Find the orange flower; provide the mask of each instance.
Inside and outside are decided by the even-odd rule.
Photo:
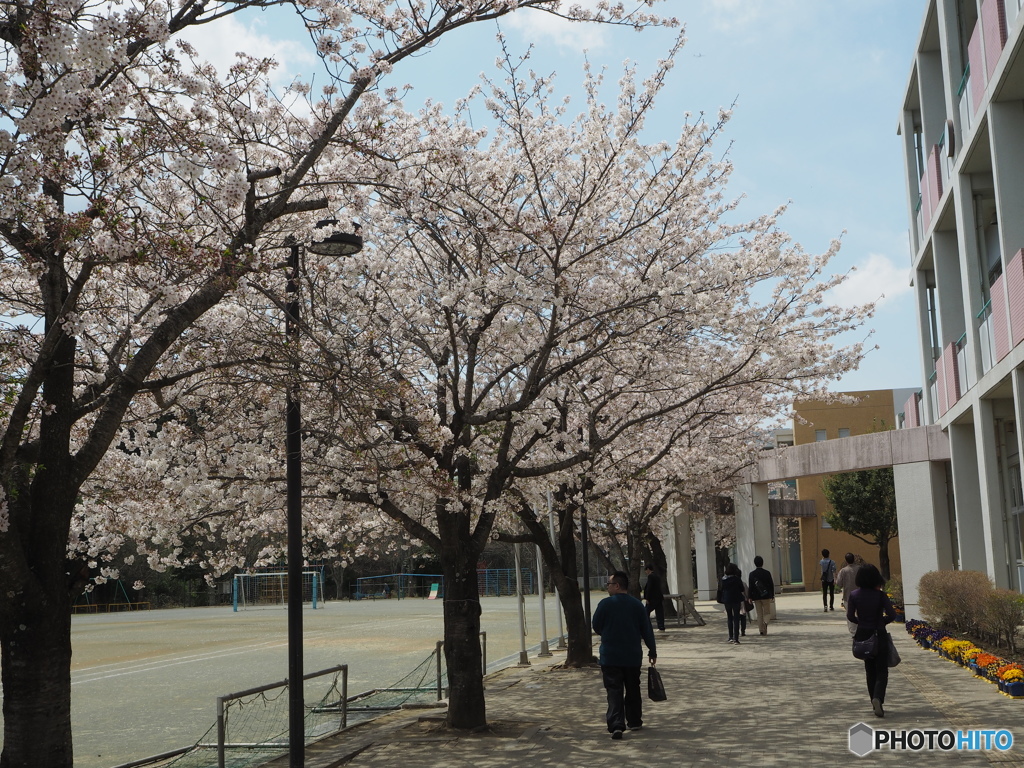
[[[982,668],[997,664],[1003,661],[1001,658],[989,653],[982,653],[975,657],[975,663]]]

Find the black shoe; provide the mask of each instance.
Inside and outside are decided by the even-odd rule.
[[[826,608],[823,609],[824,612],[828,612],[828,609]]]
[[[829,610],[832,611],[834,611],[834,607],[832,607],[830,606]]]
[[[741,631],[741,636],[745,636],[746,634],[744,630],[742,633]]]
[[[611,738],[614,740],[621,740],[623,737],[623,731],[618,729],[613,731]]]
[[[881,718],[885,716],[882,703],[880,699],[873,697],[871,701],[874,713],[876,716]]]

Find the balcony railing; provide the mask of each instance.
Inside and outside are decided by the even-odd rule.
[[[939,414],[938,388],[937,377],[937,369],[932,371],[929,377],[930,407],[930,414],[929,423],[937,423]]]
[[[919,193],[915,210],[915,219],[918,237],[918,248],[920,248],[924,241],[924,231],[922,207],[923,200],[923,196]]]
[[[969,367],[967,364],[967,335],[966,333],[955,343],[956,370],[959,387],[959,393],[961,397],[974,385],[973,376],[969,374]]]
[[[992,332],[991,321],[990,323],[992,306],[990,299],[984,306],[977,316],[979,323],[978,327],[979,345],[983,372],[990,370],[995,360],[995,344]]]
[[[968,64],[963,75],[958,92],[958,100],[960,120],[960,130],[962,135],[966,135],[972,126],[972,122],[974,111],[970,83],[970,65]],[[958,142],[961,147],[964,143],[962,136]]]

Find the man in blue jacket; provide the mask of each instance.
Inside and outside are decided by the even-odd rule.
[[[640,675],[643,658],[642,642],[647,645],[649,662],[655,665],[657,656],[655,638],[648,612],[642,602],[627,593],[629,581],[626,573],[618,571],[609,577],[607,584],[609,596],[601,601],[594,612],[592,624],[595,632],[601,636],[599,657],[608,704],[606,718],[608,730],[616,741],[622,738],[624,729],[639,730],[642,726],[642,699],[640,691]]]

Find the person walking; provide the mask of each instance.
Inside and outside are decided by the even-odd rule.
[[[644,588],[643,597],[646,602],[648,615],[653,609],[658,630],[665,631],[665,609],[664,605],[665,595],[664,583],[661,577],[656,571],[653,565],[648,564],[645,569],[647,574],[647,581]]]
[[[841,601],[841,606],[845,609],[850,594],[855,587],[856,574],[860,567],[860,564],[856,563],[856,556],[852,553],[846,553],[845,558],[845,565],[840,569],[835,581],[836,587],[842,590]]]
[[[871,659],[864,659],[867,686],[874,714],[878,717],[883,717],[889,670],[888,664],[892,640],[884,627],[896,619],[895,609],[883,588],[885,581],[876,566],[865,563],[856,574],[856,588],[850,595],[847,605],[847,620],[858,626],[853,641],[867,640],[872,634],[877,634],[876,655]]]
[[[825,612],[834,611],[835,580],[836,576],[836,565],[834,561],[830,559],[828,549],[821,549],[822,559],[819,563],[823,603]]]
[[[647,646],[649,663],[654,666],[657,658],[655,638],[648,611],[641,601],[628,594],[629,579],[627,573],[617,571],[609,577],[607,584],[608,597],[601,600],[594,612],[592,622],[593,629],[601,638],[599,657],[604,687],[607,695],[606,724],[613,740],[621,740],[625,729],[638,730],[642,728],[642,699],[640,689],[640,675],[643,658],[642,642]]]
[[[729,638],[728,643],[739,644],[741,611],[746,597],[746,589],[738,566],[730,562],[726,567],[720,586],[723,604],[726,612]]]
[[[754,604],[758,622],[759,635],[768,635],[767,625],[771,609],[771,604],[774,599],[775,587],[771,573],[763,567],[764,562],[762,557],[758,555],[754,559],[755,570],[751,571],[748,577],[748,595]]]

